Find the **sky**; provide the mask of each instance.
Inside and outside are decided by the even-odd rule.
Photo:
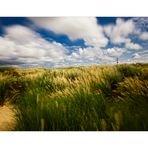
[[[116,63],[118,57],[119,63],[148,63],[148,17],[27,17],[0,17],[0,66],[30,67],[59,67],[76,66],[99,65],[105,65],[116,64]]]

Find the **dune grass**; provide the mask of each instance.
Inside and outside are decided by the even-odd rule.
[[[108,66],[100,66],[80,67],[70,68],[48,69],[32,69],[24,70],[7,68],[0,70],[0,100],[2,106],[5,102],[9,102],[15,106],[17,126],[15,130],[24,131],[90,131],[114,131],[122,130],[120,131],[143,130],[148,130],[148,64],[122,64],[124,65]]]

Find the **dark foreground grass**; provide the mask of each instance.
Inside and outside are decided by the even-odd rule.
[[[70,68],[60,69],[31,69],[26,71],[15,69],[7,69],[7,75],[5,69],[0,72],[1,76],[0,82],[1,94],[0,102],[3,104],[8,101],[16,107],[16,116],[17,124],[15,130],[28,131],[38,131],[42,130],[51,131],[107,131],[119,130],[123,131],[140,130],[148,130],[148,64],[124,65],[115,66],[87,67]]]

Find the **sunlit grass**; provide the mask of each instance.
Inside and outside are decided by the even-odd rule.
[[[140,64],[132,65],[122,64],[124,65],[110,66],[97,66],[53,69],[30,69],[26,70],[3,68],[0,72],[0,100],[1,104],[8,102],[12,103],[15,107],[17,123],[15,130],[30,130],[37,131],[35,130],[66,131],[88,131],[97,130],[102,131],[107,130],[148,130],[148,64]]]

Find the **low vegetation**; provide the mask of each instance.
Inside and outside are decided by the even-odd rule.
[[[13,105],[15,109],[16,125],[14,130],[25,131],[38,131],[42,130],[49,131],[111,131],[116,130],[114,131],[148,130],[148,64],[122,64],[124,65],[108,66],[98,66],[51,69],[42,69],[44,68],[21,70],[23,69],[0,67],[0,104],[2,107],[5,103],[9,103]]]

